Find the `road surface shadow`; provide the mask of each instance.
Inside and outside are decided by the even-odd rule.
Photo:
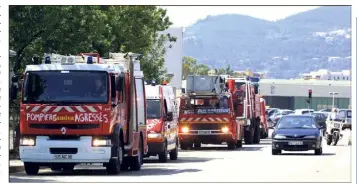
[[[304,156],[333,156],[337,154],[333,153],[323,153],[320,155],[316,155],[313,153],[283,153],[278,156],[295,156],[299,155]]]
[[[9,179],[9,183],[45,183],[56,182],[55,180],[39,179],[30,179],[26,178],[28,179],[23,178],[11,177]]]
[[[162,164],[181,163],[198,163],[210,161],[216,159],[224,159],[222,158],[208,158],[192,157],[180,157],[180,154],[177,160],[172,160],[168,159],[166,163],[162,163]],[[161,163],[158,159],[158,157],[151,157],[147,159],[144,159],[144,163]]]
[[[138,171],[121,171],[120,174],[116,175],[108,175],[104,167],[103,168],[87,169],[75,169],[72,173],[58,172],[49,171],[40,173],[39,172],[38,176],[85,176],[89,177],[94,176],[92,177],[101,176],[106,176],[110,177],[110,176],[114,177],[121,176],[146,176],[151,175],[149,176],[159,175],[157,176],[164,175],[172,175],[181,173],[194,172],[198,172],[202,170],[196,169],[176,169],[168,168],[164,166],[157,168],[153,168],[147,167],[149,168],[143,168],[142,170]],[[38,184],[38,179],[37,182]]]
[[[192,152],[207,151],[225,151],[229,152],[234,151],[259,151],[263,149],[265,147],[263,146],[247,146],[243,144],[243,147],[241,148],[235,148],[234,150],[230,150],[226,147],[205,147],[195,148],[191,148],[187,150],[180,150],[180,152],[187,152],[194,151]]]

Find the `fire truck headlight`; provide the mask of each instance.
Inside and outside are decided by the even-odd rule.
[[[36,144],[36,138],[34,137],[24,137],[20,139],[20,145],[23,146],[35,146]]]
[[[149,133],[148,136],[148,138],[161,138],[162,136],[162,134],[158,133]]]
[[[229,129],[228,127],[224,127],[220,130],[224,133],[226,133],[230,130]]]
[[[188,133],[189,132],[189,128],[187,127],[182,127],[181,129],[182,133]]]
[[[107,146],[111,146],[111,140],[103,139],[94,139],[92,144],[94,147]]]

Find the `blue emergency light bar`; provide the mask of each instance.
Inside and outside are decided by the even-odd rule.
[[[252,82],[258,82],[261,80],[259,78],[255,77],[251,77],[247,76],[247,80],[250,80]]]
[[[88,56],[87,59],[87,64],[93,64],[93,57],[92,56]]]
[[[50,56],[46,56],[45,59],[45,64],[51,64],[51,60]]]

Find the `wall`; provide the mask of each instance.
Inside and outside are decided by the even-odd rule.
[[[182,77],[182,68],[183,48],[183,28],[170,28],[165,31],[159,33],[161,34],[165,34],[169,33],[172,36],[176,37],[176,42],[171,42],[172,47],[170,48],[169,49],[167,44],[165,58],[165,66],[167,69],[168,73],[170,73],[174,74],[173,79],[172,77],[171,84],[172,86],[178,88],[176,89],[181,89]]]

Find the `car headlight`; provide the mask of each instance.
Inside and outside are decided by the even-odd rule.
[[[24,137],[20,139],[20,145],[23,146],[35,146],[36,144],[36,137]]]
[[[161,138],[162,136],[162,134],[158,133],[149,133],[148,136],[148,138]]]
[[[317,137],[315,136],[314,136],[310,135],[312,136],[306,136],[303,138],[310,139],[315,139]]]
[[[287,136],[279,135],[280,134],[276,135],[275,134],[274,139],[285,139],[286,137]]]
[[[93,138],[92,145],[94,147],[109,146],[111,146],[111,140],[107,139],[105,139],[95,138],[94,140]]]

